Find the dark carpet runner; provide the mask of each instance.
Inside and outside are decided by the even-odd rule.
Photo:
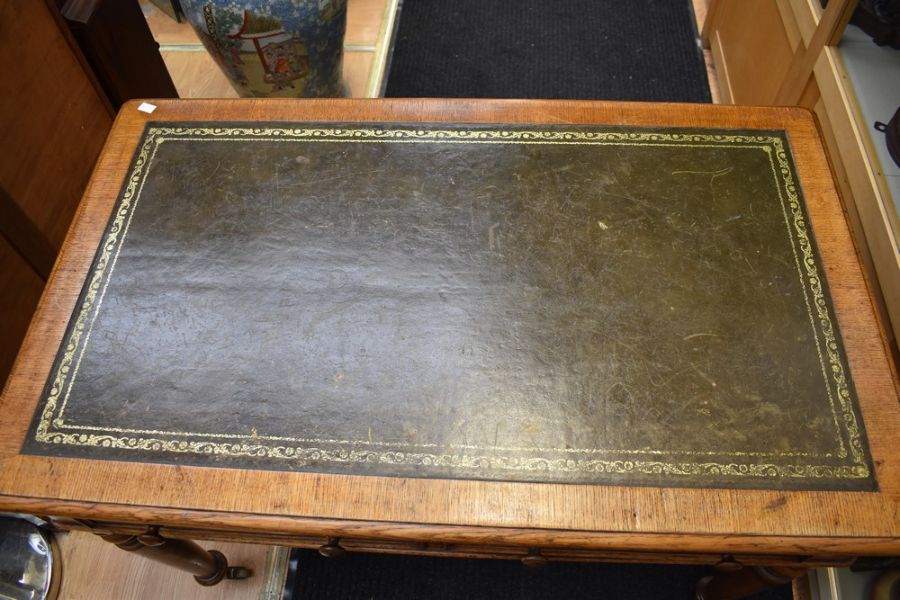
[[[340,558],[325,558],[311,550],[293,550],[285,600],[648,600],[695,600],[695,584],[701,577],[714,573],[712,567],[578,563],[549,563],[544,568],[531,569],[514,560],[467,559],[358,554],[350,553]],[[791,600],[791,586],[784,586],[747,600]]]
[[[690,0],[405,0],[402,4],[385,94],[389,97],[550,98],[689,102],[710,102],[710,93]]]

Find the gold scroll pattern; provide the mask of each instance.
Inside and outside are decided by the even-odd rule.
[[[547,472],[749,477],[760,478],[857,479],[870,477],[859,424],[853,408],[850,388],[790,161],[783,139],[776,135],[743,135],[641,131],[522,130],[481,128],[465,129],[350,127],[262,127],[158,126],[150,124],[133,162],[69,332],[53,370],[34,438],[41,443],[155,452],[287,460],[295,464],[379,464],[522,472]],[[839,410],[853,464],[776,464],[763,460],[765,453],[730,453],[739,458],[721,462],[704,457],[693,461],[677,460],[675,456],[687,454],[652,451],[646,459],[503,456],[503,452],[486,454],[471,446],[439,448],[432,444],[408,445],[429,451],[395,450],[363,440],[311,440],[226,434],[151,431],[66,424],[63,412],[89,338],[91,325],[99,312],[117,258],[158,148],[165,142],[204,141],[299,141],[303,142],[549,144],[721,147],[758,149],[768,153],[807,304],[818,353],[835,421]],[[840,459],[848,456],[840,426],[836,431]],[[594,450],[582,452],[637,455],[641,452]],[[772,454],[767,456],[804,456],[800,454]],[[694,453],[699,457],[723,453]],[[835,408],[832,389],[839,403]],[[386,444],[400,449],[403,444]]]

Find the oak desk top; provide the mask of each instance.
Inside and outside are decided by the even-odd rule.
[[[672,544],[697,552],[855,555],[900,553],[900,411],[892,373],[813,119],[803,109],[544,101],[208,101],[161,101],[150,116],[127,104],[112,131],[2,399],[0,509],[186,528],[629,550],[663,550]]]

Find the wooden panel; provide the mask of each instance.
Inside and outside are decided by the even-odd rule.
[[[818,0],[775,0],[781,24],[770,17],[768,27],[756,26],[747,21],[743,35],[730,33],[730,19],[739,13],[764,6],[763,2],[743,2],[719,0],[713,20],[706,25],[725,101],[742,102],[751,101],[741,95],[747,86],[770,85],[780,88],[784,82],[760,77],[760,71],[766,71],[779,61],[771,44],[773,31],[782,30],[789,44],[780,46],[781,65],[772,71],[782,77],[788,75],[785,66],[794,58],[788,48],[796,48],[798,61],[804,47],[812,42],[821,21],[819,52],[813,71],[814,77],[803,83],[802,73],[796,74],[790,92],[792,101],[815,110],[822,121],[825,139],[829,148],[848,217],[868,279],[872,283],[874,302],[890,344],[900,333],[900,257],[891,214],[868,155],[866,137],[859,129],[860,118],[852,91],[836,49],[827,47],[822,50],[820,42],[829,40],[842,31],[851,2],[836,3],[828,21],[822,22],[824,14]],[[761,103],[774,100],[763,95],[754,97]],[[748,55],[756,65],[743,60]],[[800,85],[805,85],[801,94],[796,93]],[[738,48],[730,54],[733,45]]]
[[[532,548],[525,546],[516,546],[461,544],[434,542],[412,542],[369,539],[339,538],[339,545],[348,551],[450,557],[457,558],[463,557],[518,560],[527,555]],[[553,561],[683,564],[697,564],[714,565],[722,560],[722,554],[689,553],[674,551],[662,553],[605,550],[557,549],[541,549],[541,556]],[[294,536],[271,534],[267,536],[263,534],[255,539],[259,542],[294,547],[317,549],[329,542],[329,537]],[[732,555],[735,561],[760,566],[770,565],[791,566],[810,563],[804,559],[794,556],[748,555]],[[195,539],[199,538],[228,542],[242,538],[227,533],[202,530],[174,530],[166,528],[159,531],[164,537],[176,539]],[[834,565],[845,565],[850,561],[846,558],[835,560]]]
[[[843,555],[891,555],[897,553],[898,541],[896,537],[832,537],[828,540],[795,536],[782,537],[760,536],[731,537],[678,534],[645,534],[568,530],[547,531],[531,529],[449,526],[327,519],[204,512],[154,508],[148,509],[125,505],[100,505],[77,502],[36,500],[6,496],[2,499],[4,505],[26,513],[54,515],[54,520],[100,513],[118,522],[114,530],[138,535],[146,531],[148,523],[166,523],[162,530],[172,537],[242,541],[252,543],[293,544],[295,539],[343,537],[401,543],[453,544],[571,549],[590,551],[723,553],[759,557],[779,552],[782,556],[795,555],[806,556],[804,562],[830,563]],[[136,523],[130,531],[125,523],[129,522]]]
[[[343,62],[343,79],[348,88],[350,97],[365,97],[368,82],[372,66],[374,54],[373,52],[345,52]]]
[[[387,0],[347,0],[347,29],[344,41],[345,45],[368,46],[373,49],[378,39],[379,30],[384,17]]]
[[[897,243],[890,224],[891,213],[883,205],[883,196],[867,155],[865,136],[860,133],[858,110],[838,53],[833,49],[821,49],[813,71],[814,75],[797,101],[801,105],[814,109],[822,122],[824,138],[829,149],[838,184],[862,262],[872,286],[876,307],[888,338],[895,339],[900,328],[891,324],[900,318],[900,274],[898,268]],[[824,13],[817,0],[776,0],[786,34],[794,48],[811,43]],[[839,19],[833,18],[828,32],[840,29],[847,10],[843,10]],[[740,80],[749,75],[743,72],[726,71],[730,79]],[[763,37],[763,33],[755,31],[754,36]],[[841,3],[838,8],[846,7],[846,3]],[[769,62],[761,58],[760,64]]]
[[[3,340],[0,344],[0,388],[5,381],[14,361],[44,287],[44,283],[40,277],[4,238],[0,235],[0,330]]]
[[[32,223],[24,212],[2,187],[0,187],[0,233],[31,267],[42,280],[46,281],[49,276],[56,258],[57,251],[49,242],[41,231]]]
[[[872,162],[868,159],[866,133],[860,129],[856,114],[856,102],[837,50],[833,48],[827,48],[815,66],[815,75],[821,89],[825,109],[837,144],[836,149],[844,166],[850,193],[844,196],[854,233],[860,245],[866,244],[874,271],[869,273],[869,278],[880,286],[885,308],[891,321],[883,323],[886,330],[892,329],[894,339],[900,339],[900,250],[892,224],[889,205],[890,198],[885,198],[880,189]],[[858,220],[851,215],[854,211],[858,216]]]
[[[741,0],[720,0],[714,13],[710,13],[713,22],[707,27],[711,42],[716,34],[713,54],[720,77],[725,70],[730,94],[722,87],[723,101],[739,104],[770,104],[777,93],[793,56],[793,49],[782,22],[779,10],[774,0],[759,0],[752,2]]]
[[[709,48],[711,39],[713,34],[713,29],[717,22],[716,14],[723,0],[708,0],[705,13],[702,19],[699,19],[699,14],[695,13],[700,21],[699,25],[701,41],[704,48]]]
[[[796,50],[803,40],[798,23],[793,11],[790,0],[776,0],[776,4],[778,8],[786,34],[792,48]]]
[[[850,180],[832,124],[824,98],[820,97],[813,108],[819,120],[824,144],[828,150],[829,159],[845,212],[854,239],[857,252],[873,296],[873,301],[884,335],[890,342],[893,352],[896,353],[896,340],[882,290],[879,285],[874,263],[856,205]]]
[[[371,70],[365,96],[371,98],[382,97],[387,75],[388,61],[392,46],[397,20],[399,16],[401,0],[387,0],[376,41]]]
[[[704,48],[703,52],[712,101],[713,103],[717,104],[722,102],[720,96],[720,85],[718,81],[711,50],[709,40],[701,34],[701,40]],[[715,2],[708,2],[708,0],[692,0],[697,31],[701,31],[707,21],[710,11],[715,9]]]
[[[42,278],[46,276],[60,247],[112,122],[111,112],[60,25],[55,9],[41,1],[0,3],[0,67],[4,74],[3,90],[0,94],[0,215],[3,219],[2,278],[0,293],[3,320],[0,338],[0,381],[4,381],[29,323],[43,286]]]
[[[814,77],[810,77],[798,100],[797,105],[812,110],[819,101],[821,97],[821,93]]]
[[[48,6],[42,1],[16,1],[0,3],[0,69],[4,74],[4,91],[0,96],[0,184],[56,249],[60,248],[94,163],[101,149],[112,122],[111,114],[67,42]]]
[[[124,2],[117,0],[68,0],[62,8],[62,13],[113,105],[117,108],[126,100],[140,98],[174,98],[178,96],[146,21],[137,3],[132,0]]]
[[[251,533],[210,529],[193,529],[162,527],[157,531],[163,538],[191,540],[203,539],[219,543],[244,543],[265,544],[281,547],[300,547],[318,550],[323,545],[336,543],[347,551],[425,555],[448,557],[469,557],[503,559],[522,559],[533,547],[523,544],[524,540],[497,540],[490,544],[428,540],[414,541],[397,537],[382,538],[346,537],[335,538],[330,536],[300,535],[279,531]],[[541,555],[551,560],[605,562],[704,564],[712,565],[722,560],[722,554],[712,553],[671,551],[665,552],[621,551],[608,546],[595,549],[561,546],[556,548],[541,548]],[[756,565],[806,566],[845,565],[852,561],[850,556],[824,558],[737,553],[731,556],[737,562]],[[131,536],[145,534],[147,527],[120,523],[92,522],[88,525],[74,520],[56,519],[53,523],[63,529],[82,532],[118,533]]]
[[[199,45],[196,49],[171,51],[163,51],[162,56],[177,88],[179,96],[183,98],[237,98],[238,94],[231,85],[226,77],[203,47]]]
[[[812,37],[802,48],[798,47],[775,98],[775,104],[797,104],[812,75],[814,67],[825,46],[837,43],[856,5],[856,0],[831,0],[821,18]]]
[[[724,103],[729,104],[733,103],[733,94],[728,66],[724,58],[719,31],[713,31],[710,40],[710,54],[718,79],[717,84],[719,96],[718,103]]]
[[[810,42],[822,13],[821,5],[818,0],[788,0],[792,10],[803,43],[806,45]]]
[[[360,537],[421,539],[431,536],[471,542],[573,547],[662,550],[677,546],[686,551],[734,552],[739,548],[754,554],[896,554],[900,547],[900,404],[883,345],[814,121],[806,110],[599,102],[399,100],[377,102],[342,100],[225,100],[217,101],[161,101],[153,117],[137,112],[135,103],[127,104],[92,180],[70,241],[51,278],[52,293],[46,295],[0,409],[0,428],[8,433],[0,442],[0,508],[199,527],[279,531],[338,535],[352,532]],[[180,120],[447,121],[525,123],[606,123],[684,127],[733,127],[787,130],[830,287],[866,425],[880,490],[868,493],[804,492],[537,484],[371,477],[226,469],[22,456],[18,452],[60,340],[143,127],[149,119]]]

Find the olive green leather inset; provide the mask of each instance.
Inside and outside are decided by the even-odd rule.
[[[151,123],[145,132],[39,406],[25,450],[32,453],[221,466],[407,476],[584,483],[866,490],[875,488],[862,420],[785,133],[772,131],[638,129],[612,127]]]

